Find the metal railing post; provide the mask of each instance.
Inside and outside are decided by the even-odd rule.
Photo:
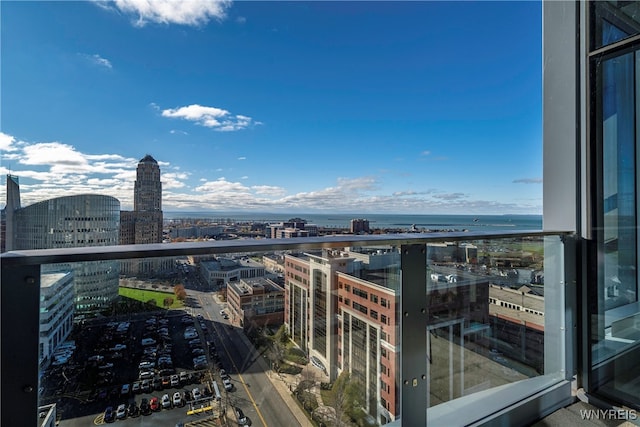
[[[426,373],[427,355],[427,300],[426,283],[427,267],[426,244],[401,245],[401,286],[399,319],[401,335],[401,407],[401,424],[409,426],[426,426],[427,412],[426,406],[428,389],[428,381]]]
[[[37,425],[38,417],[38,380],[40,273],[40,265],[30,265],[28,266],[3,266],[0,285],[0,323],[1,372],[2,378],[0,390],[2,398],[2,409],[0,419],[1,426]]]

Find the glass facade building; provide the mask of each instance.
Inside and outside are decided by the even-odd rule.
[[[75,195],[45,200],[17,210],[14,214],[15,228],[15,250],[66,248],[92,246],[109,246],[118,244],[120,215],[120,203],[115,197],[99,195]],[[115,261],[95,261],[95,262],[60,264],[45,266],[47,271],[74,271],[75,307],[78,312],[105,309],[118,298],[119,263]]]

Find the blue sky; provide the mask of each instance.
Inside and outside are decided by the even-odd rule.
[[[132,209],[136,162],[149,153],[161,163],[164,211],[212,211],[389,213],[436,214],[542,213],[541,66],[541,2],[249,2],[120,0],[111,2],[1,2],[1,96],[0,173],[19,175],[24,205],[56,196],[85,193],[109,194],[120,199],[123,209]]]

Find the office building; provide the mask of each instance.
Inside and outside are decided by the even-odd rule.
[[[367,233],[370,231],[369,224],[369,220],[365,219],[352,219],[350,222],[350,233],[356,234],[361,233]]]
[[[46,360],[51,361],[51,356],[54,352],[60,343],[64,342],[73,328],[74,302],[73,272],[61,272],[59,273],[46,273],[41,276],[40,321],[39,356],[40,363]]]
[[[118,244],[120,213],[120,202],[115,198],[108,196],[87,194],[61,197],[43,201],[24,207],[20,207],[19,186],[16,177],[7,177],[6,236],[14,235],[11,241],[7,240],[7,249],[18,250],[65,248],[91,246],[109,246]],[[119,265],[114,261],[98,261],[66,264],[45,265],[42,272],[62,271],[72,271],[74,280],[74,298],[76,312],[101,310],[109,307],[118,297],[118,287]]]
[[[284,238],[307,237],[318,236],[318,227],[314,224],[308,224],[306,220],[299,218],[293,218],[276,224],[269,224],[266,228],[266,237],[271,238]]]
[[[212,260],[201,261],[198,265],[200,275],[212,290],[226,287],[231,282],[236,282],[242,279],[247,279],[261,277],[265,276],[265,266],[246,257],[235,259],[219,257]]]
[[[147,155],[139,161],[136,171],[136,178],[134,186],[134,210],[121,214],[122,220],[120,239],[120,244],[132,244],[161,243],[163,226],[161,172],[157,162],[151,155]]]
[[[136,170],[136,179],[134,185],[134,211],[121,211],[120,238],[120,244],[137,244],[162,243],[163,239],[162,185],[160,168],[157,161],[151,155],[147,155],[139,161]],[[161,259],[145,260],[121,262],[122,273],[131,276],[140,276],[145,277],[154,276],[161,272],[173,269],[173,260]]]
[[[250,279],[243,279],[229,283],[227,289],[227,297],[229,313],[231,323],[242,327],[246,330],[254,328],[268,326],[277,326],[282,324],[284,320],[284,289],[271,280],[261,277]]]

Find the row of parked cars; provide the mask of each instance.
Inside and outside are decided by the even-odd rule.
[[[150,399],[145,398],[141,399],[139,407],[135,401],[128,404],[120,404],[115,410],[112,406],[106,407],[103,418],[105,422],[109,423],[119,419],[124,419],[128,417],[133,418],[143,415],[149,415],[164,409],[170,409],[185,406],[186,402],[195,401],[211,396],[211,391],[206,387],[202,392],[197,386],[191,390],[185,390],[184,392],[176,391],[170,398],[169,394],[165,394],[161,397],[152,396]]]

